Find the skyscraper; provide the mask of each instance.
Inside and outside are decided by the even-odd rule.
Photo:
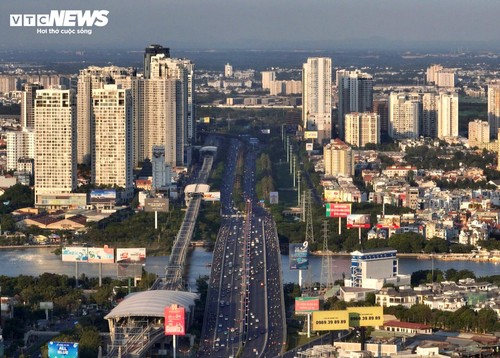
[[[345,115],[345,132],[346,142],[353,146],[360,147],[364,147],[367,143],[380,144],[380,116],[375,113],[369,112],[360,113],[354,112]]]
[[[318,131],[318,142],[320,143],[331,138],[332,120],[331,122],[332,107],[331,98],[332,100],[331,85],[332,76],[331,72],[332,62],[331,58],[321,57],[315,57],[313,58],[308,58],[307,63],[303,64],[302,82],[303,88],[302,96],[303,100],[302,119],[304,130]]]
[[[43,89],[43,86],[37,83],[33,84],[34,83],[26,83],[23,87],[21,102],[21,127],[27,128],[34,129],[34,104],[37,90]]]
[[[437,101],[438,123],[437,137],[440,139],[444,139],[446,137],[458,137],[459,132],[458,127],[459,122],[458,119],[458,106],[459,106],[457,93],[440,93]]]
[[[163,54],[166,58],[170,57],[170,49],[157,44],[153,44],[145,48],[144,57],[144,78],[149,80],[150,76],[150,70],[151,58],[159,54]]]
[[[97,185],[103,185],[109,187],[117,186],[124,189],[123,198],[131,198],[133,194],[133,179],[132,175],[133,165],[132,111],[132,104],[131,89],[122,89],[117,85],[104,85],[103,89],[92,89],[92,103],[93,125],[95,134],[94,145],[92,152],[92,182]]]
[[[362,72],[358,70],[353,71],[343,70],[339,70],[336,74],[336,80],[338,92],[338,128],[340,137],[344,139],[345,133],[344,127],[345,119],[345,115],[352,112],[369,112],[373,111],[373,78],[370,74]]]
[[[337,138],[331,140],[330,143],[324,146],[324,155],[325,177],[352,176],[354,173],[354,154],[351,147],[339,139]]]
[[[490,128],[490,138],[496,138],[498,130],[500,127],[500,83],[492,83],[488,85],[488,121]]]
[[[469,122],[468,127],[468,141],[469,147],[474,147],[479,145],[488,143],[490,140],[490,130],[489,125],[487,121],[482,121],[478,119],[474,119],[476,120]]]
[[[224,68],[224,77],[228,78],[233,77],[233,66],[228,63],[227,63]]]
[[[438,94],[434,92],[428,92],[422,94],[422,119],[420,124],[419,131],[420,135],[426,137],[435,138],[437,137],[438,123],[437,104],[438,98]]]
[[[151,158],[152,166],[152,189],[156,191],[157,190],[163,190],[167,189],[170,183],[172,174],[170,166],[167,165],[165,159],[165,148],[162,146],[156,146],[154,145],[152,149],[152,160]]]
[[[41,204],[41,194],[56,194],[69,193],[76,189],[76,126],[75,95],[73,90],[55,89],[38,90],[36,94],[35,105],[35,166],[36,170],[35,181],[35,205]]]
[[[270,89],[271,83],[271,82],[276,80],[276,72],[274,71],[263,71],[261,72],[262,78],[262,88],[265,89]]]
[[[18,159],[22,158],[26,158],[35,159],[35,138],[33,129],[25,127],[22,131],[9,131],[5,133],[7,145],[7,170],[17,170]]]
[[[421,116],[421,102],[419,94],[413,93],[391,93],[389,99],[389,136],[394,139],[405,139],[409,138],[413,139],[419,137],[419,124]]]

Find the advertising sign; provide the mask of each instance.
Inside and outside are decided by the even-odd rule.
[[[68,342],[52,342],[52,341],[48,343],[48,358],[78,358],[78,343]]]
[[[92,247],[88,248],[88,262],[93,263],[114,263],[114,249],[106,246],[102,248]]]
[[[275,192],[277,191],[273,192],[270,192],[270,196],[269,200],[270,204],[278,204],[279,202],[279,192]]]
[[[154,211],[163,212],[168,212],[169,210],[169,200],[166,198],[146,198],[145,201],[145,205],[144,210],[147,212],[156,212]]]
[[[325,189],[324,192],[324,201],[327,202],[338,202],[342,201],[343,193],[343,191],[339,189]]]
[[[123,248],[121,249],[117,249],[117,254],[116,263],[128,263],[141,264],[145,264],[146,256],[146,248]]]
[[[401,217],[398,215],[387,215],[383,216],[377,215],[377,228],[383,228],[396,229],[400,228],[401,224]]]
[[[261,129],[261,133],[264,134],[270,134],[270,129]]]
[[[374,306],[372,307],[348,307],[347,311],[349,314],[349,323],[350,327],[359,327],[376,326],[380,326],[384,324],[383,311],[383,307],[379,306]]]
[[[164,326],[165,330],[165,335],[174,335],[178,336],[181,335],[185,335],[185,313],[184,308],[174,304],[169,307],[165,307],[164,314],[165,312],[165,322]]]
[[[316,131],[305,131],[304,134],[304,139],[317,139],[318,137],[318,132]]]
[[[289,244],[289,252],[290,270],[307,270],[309,266],[308,251],[308,243],[307,241],[302,244]]]
[[[207,192],[203,193],[203,200],[208,201],[220,201],[220,192]]]
[[[88,248],[86,247],[81,247],[75,246],[73,247],[63,247],[62,252],[62,261],[65,262],[88,262]]]
[[[90,191],[90,196],[89,201],[91,204],[94,203],[114,203],[116,200],[116,190],[114,189],[94,189]]]
[[[48,309],[52,310],[53,308],[53,302],[49,301],[45,301],[47,302],[40,302],[39,305],[40,309]]]
[[[296,297],[295,300],[295,314],[304,314],[319,310],[319,298],[311,297]]]
[[[349,312],[345,310],[338,310],[336,311],[314,311],[312,314],[312,330],[315,331],[344,330],[349,329]]]
[[[371,227],[370,220],[370,214],[352,214],[347,216],[347,227],[348,229],[355,228],[364,228],[368,229]]]
[[[306,143],[306,151],[312,151],[314,147],[313,144],[314,143]]]
[[[326,206],[326,217],[341,218],[345,218],[351,215],[351,204],[347,203],[327,203]]]

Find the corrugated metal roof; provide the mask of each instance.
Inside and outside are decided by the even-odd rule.
[[[197,294],[188,292],[163,290],[149,290],[151,291],[146,291],[130,294],[121,302],[108,314],[103,318],[108,319],[123,317],[143,316],[150,317],[164,317],[164,308],[173,304],[176,304],[185,308],[186,312],[190,312],[190,307],[195,305],[194,301],[200,297]]]

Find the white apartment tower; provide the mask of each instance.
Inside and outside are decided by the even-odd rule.
[[[342,139],[345,135],[345,115],[352,112],[369,112],[373,111],[373,78],[370,74],[362,72],[358,70],[353,71],[343,70],[338,70],[336,73],[336,81],[338,92],[338,125],[339,135]]]
[[[380,117],[377,113],[367,112],[362,113],[354,112],[345,115],[345,132],[346,142],[355,147],[363,147],[368,143],[372,143],[376,144],[380,143]]]
[[[468,141],[469,147],[474,147],[483,144],[489,143],[490,139],[490,129],[489,125],[487,121],[481,121],[480,119],[476,119],[473,121],[469,122],[468,127]]]
[[[458,127],[459,123],[458,118],[458,109],[459,105],[458,100],[458,93],[440,93],[437,100],[438,125],[437,132],[437,138],[442,139],[446,137],[458,137]]]
[[[271,89],[271,82],[276,81],[276,72],[274,71],[263,71],[261,72],[262,78],[262,88],[265,89]]]
[[[497,133],[500,126],[500,83],[493,83],[488,85],[488,121],[490,128],[490,138],[496,138]]]
[[[325,177],[350,176],[354,175],[354,154],[352,148],[341,140],[337,138],[331,140],[330,143],[324,146],[324,155]]]
[[[43,89],[43,86],[37,83],[34,84],[30,83],[26,83],[23,87],[23,91],[21,95],[21,127],[26,128],[34,129],[34,104],[37,90]]]
[[[224,67],[224,77],[228,78],[233,77],[234,73],[233,72],[233,67],[228,62]]]
[[[17,170],[18,164],[18,160],[21,158],[26,158],[35,159],[35,137],[33,129],[28,128],[24,127],[22,131],[10,131],[5,133],[7,145],[7,170]]]
[[[36,172],[35,179],[35,205],[41,205],[41,195],[69,193],[76,189],[77,182],[76,177],[76,104],[74,90],[55,89],[37,90],[35,102],[35,168]]]
[[[312,58],[308,58],[307,63],[303,64],[302,83],[303,87],[302,96],[303,100],[302,119],[304,130],[318,131],[318,137],[317,141],[320,143],[331,138],[332,116],[332,94],[331,90],[332,82],[332,62],[331,58],[321,57],[316,57]]]
[[[152,151],[152,160],[151,158],[152,166],[152,190],[163,190],[168,189],[171,182],[172,175],[170,166],[165,163],[165,148],[162,146],[153,146]]]
[[[407,94],[403,93],[391,93],[389,99],[389,136],[394,139],[398,140],[401,139],[414,139],[419,137],[419,121],[421,114],[421,103],[420,96],[415,93],[411,93]]]
[[[119,187],[124,189],[124,198],[131,198],[133,194],[133,149],[132,126],[132,98],[130,89],[122,89],[117,85],[104,85],[103,89],[92,89],[92,105],[93,125],[95,136],[92,151],[92,181],[95,185],[110,187]]]

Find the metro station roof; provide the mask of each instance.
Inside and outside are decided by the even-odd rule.
[[[211,152],[213,153],[217,151],[217,147],[215,146],[203,146],[200,150],[200,152]]]
[[[185,194],[192,193],[202,193],[209,192],[210,190],[210,186],[206,184],[190,184],[186,186],[184,192]]]
[[[174,304],[184,307],[187,313],[191,311],[191,307],[195,305],[195,300],[199,298],[197,294],[189,292],[162,290],[151,290],[147,291],[139,292],[127,295],[123,301],[118,304],[112,311],[103,318],[110,319],[125,317],[164,317],[164,311],[165,307]]]

